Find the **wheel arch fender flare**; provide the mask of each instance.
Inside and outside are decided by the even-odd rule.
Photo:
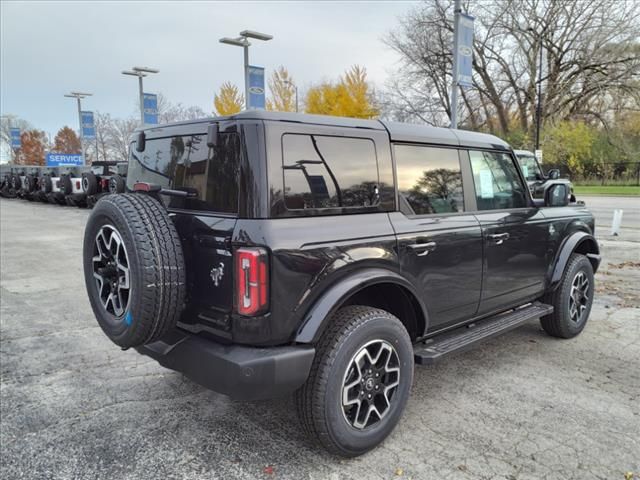
[[[422,311],[425,321],[425,330],[429,323],[429,318],[426,306],[410,282],[398,273],[382,268],[368,268],[354,273],[342,279],[327,289],[322,295],[307,311],[294,339],[296,343],[315,343],[320,337],[334,312],[344,305],[347,300],[360,291],[373,285],[387,283],[393,284],[406,288],[414,298]]]
[[[554,262],[553,269],[550,277],[549,286],[549,290],[555,290],[558,286],[570,257],[575,251],[586,255],[593,267],[594,273],[596,272],[601,260],[600,252],[598,243],[594,236],[584,231],[578,231],[567,237],[561,246]]]

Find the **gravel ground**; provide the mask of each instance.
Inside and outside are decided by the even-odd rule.
[[[4,479],[76,478],[99,479],[213,478],[228,479],[573,479],[624,479],[627,472],[640,476],[640,225],[627,225],[619,237],[609,237],[604,227],[599,232],[604,258],[590,322],[582,335],[569,341],[549,338],[535,321],[466,353],[447,359],[435,367],[417,367],[411,399],[401,423],[381,447],[355,460],[341,460],[316,449],[302,436],[290,398],[266,402],[237,403],[199,386],[132,351],[122,352],[102,334],[93,317],[85,294],[81,266],[81,236],[88,211],[5,199],[0,200],[0,374],[0,477]],[[619,199],[585,199],[603,219],[614,208],[621,208]],[[638,219],[639,200],[632,198],[624,215]]]

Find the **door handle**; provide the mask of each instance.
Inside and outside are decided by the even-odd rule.
[[[509,233],[504,232],[506,233],[494,234],[488,235],[488,237],[491,241],[497,245],[501,245],[503,242],[509,238]]]
[[[425,256],[431,251],[435,250],[437,243],[431,240],[430,242],[411,244],[407,247],[416,252],[417,256]]]

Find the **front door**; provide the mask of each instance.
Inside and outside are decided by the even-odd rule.
[[[535,298],[544,292],[547,261],[549,233],[549,223],[540,210],[531,204],[525,184],[518,172],[512,156],[509,153],[473,150],[468,152],[473,176],[476,196],[476,217],[481,225],[484,248],[484,260],[482,296],[478,313],[480,315],[513,307]]]
[[[465,212],[465,200],[463,192],[463,173],[457,149],[428,147],[417,145],[394,145],[394,151],[400,207],[400,212],[391,213],[390,218],[397,237],[401,271],[415,286],[422,296],[429,313],[429,330],[433,331],[471,318],[475,315],[480,299],[482,275],[482,236],[479,223],[473,214]],[[464,175],[472,181],[467,170]]]

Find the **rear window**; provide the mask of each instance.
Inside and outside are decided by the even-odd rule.
[[[376,209],[380,202],[379,193],[377,161],[374,142],[369,139],[296,134],[285,134],[282,139],[285,205],[288,210],[323,210],[327,213],[332,209],[356,209],[369,208]]]
[[[198,135],[178,136],[146,140],[145,152],[137,152],[134,145],[131,149],[131,158],[127,175],[127,185],[130,190],[136,182],[145,182],[176,190],[182,190],[192,193],[193,197],[167,197],[163,198],[169,207],[230,213],[238,213],[238,178],[241,154],[240,141],[237,133],[220,133],[217,146],[213,149],[206,145],[206,135]]]

